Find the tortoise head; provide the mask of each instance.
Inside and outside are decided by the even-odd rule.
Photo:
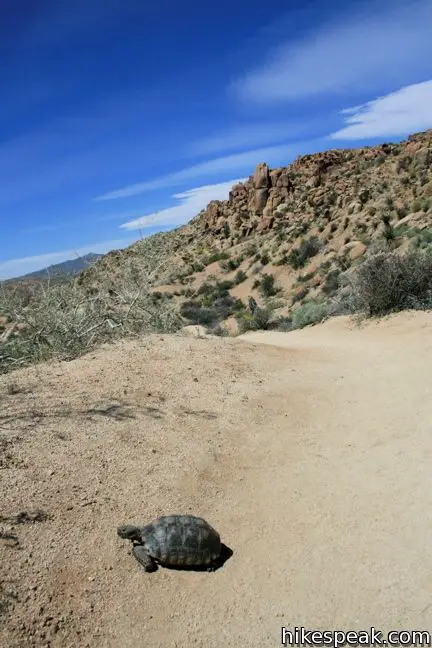
[[[132,541],[141,541],[141,530],[139,527],[132,525],[123,525],[118,527],[117,532],[118,536],[124,539],[128,539]]]

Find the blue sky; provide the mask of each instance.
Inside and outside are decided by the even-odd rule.
[[[128,245],[142,236],[186,223],[214,198],[225,199],[232,184],[251,175],[257,163],[265,161],[271,166],[285,165],[301,154],[332,148],[359,146],[406,138],[408,134],[432,127],[432,0],[336,0],[282,1],[226,0],[210,3],[194,0],[158,0],[157,4],[134,0],[3,0],[0,30],[0,278],[15,276],[92,251],[103,252]]]

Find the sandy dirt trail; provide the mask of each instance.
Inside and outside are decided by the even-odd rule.
[[[252,333],[237,339],[190,339],[178,336],[157,336],[107,347],[78,360],[26,369],[0,378],[1,411],[0,642],[1,647],[46,646],[111,648],[166,647],[270,647],[280,645],[281,626],[328,630],[403,629],[432,629],[432,468],[432,313],[406,313],[358,329],[343,317],[294,333]],[[151,521],[157,515],[186,511],[207,518],[234,553],[219,571],[210,574],[162,569],[146,575],[130,554],[130,546],[115,535],[118,523]]]

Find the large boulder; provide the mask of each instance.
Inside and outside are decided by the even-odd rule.
[[[270,182],[269,169],[266,163],[261,163],[256,166],[255,172],[253,178],[253,185],[255,190],[268,189]]]
[[[262,188],[255,191],[253,208],[255,212],[260,213],[263,211],[267,203],[269,193],[267,188]]]

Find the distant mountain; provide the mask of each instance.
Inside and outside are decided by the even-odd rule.
[[[15,278],[9,281],[17,281],[27,279],[43,280],[52,279],[59,280],[78,274],[100,259],[104,255],[90,253],[84,256],[47,267],[37,271]]]

